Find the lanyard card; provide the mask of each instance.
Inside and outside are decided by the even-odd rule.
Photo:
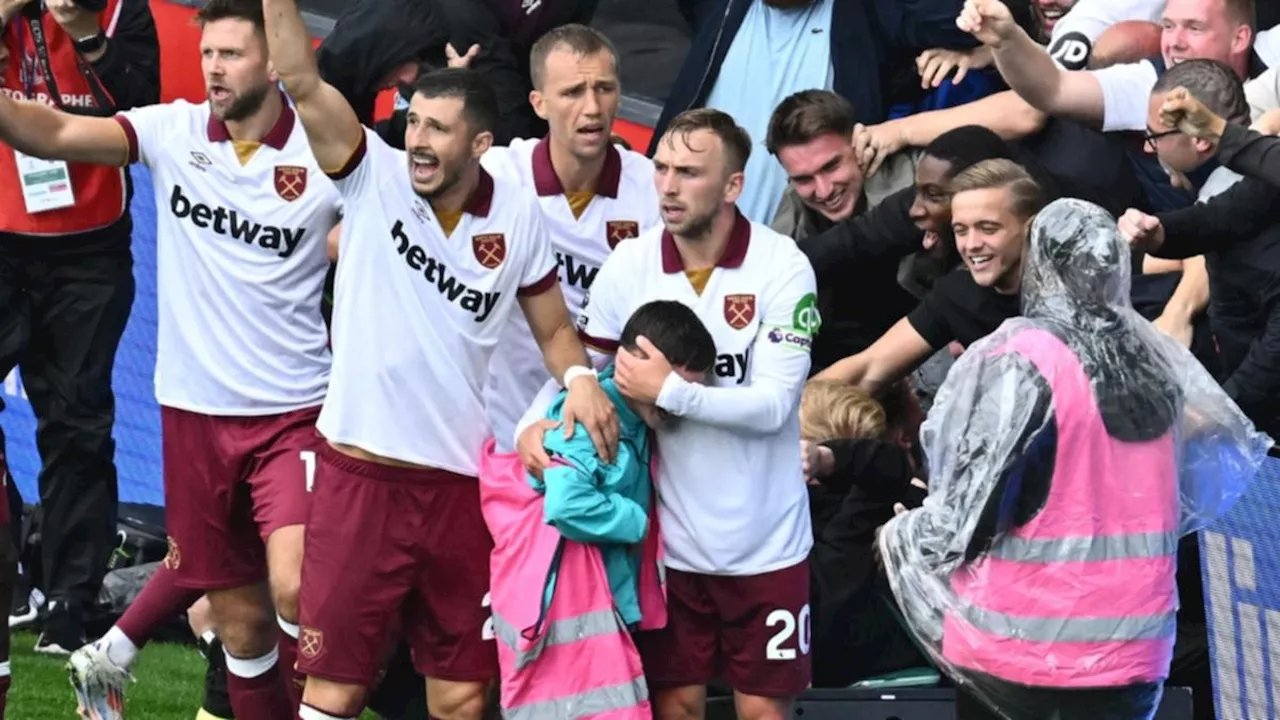
[[[27,212],[33,214],[74,206],[75,202],[67,163],[60,160],[45,160],[25,155],[14,150],[14,154],[20,183]]]

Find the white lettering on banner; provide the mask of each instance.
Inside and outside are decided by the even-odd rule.
[[[18,371],[15,367],[4,379],[4,393],[6,396],[20,398],[24,400],[28,399]]]
[[[31,99],[39,103],[56,107],[47,93],[43,92],[34,93],[29,99],[22,90],[11,88],[0,88],[0,92],[15,100],[26,100]],[[62,93],[62,107],[69,107],[73,108],[80,107],[94,107],[95,103],[92,94],[74,94]]]
[[[1228,537],[1219,532],[1204,532],[1204,562],[1208,569],[1208,597],[1213,641],[1214,683],[1217,694],[1219,716],[1241,720],[1263,720],[1274,716],[1270,707],[1272,703],[1280,704],[1280,612],[1237,600],[1237,591],[1257,592],[1256,568],[1253,543],[1241,538]]]

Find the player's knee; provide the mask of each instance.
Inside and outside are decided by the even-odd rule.
[[[276,643],[277,638],[275,613],[261,587],[254,587],[210,592],[208,596],[218,636],[227,652],[235,658],[256,658],[268,653]]]
[[[346,717],[356,715],[364,705],[367,692],[361,686],[331,682],[314,676],[307,677],[302,700],[303,704],[335,717]]]
[[[487,694],[485,685],[480,683],[433,682],[428,693],[428,708],[430,716],[439,720],[481,720],[485,712]]]
[[[735,693],[735,706],[739,720],[785,720],[790,717],[791,701],[786,699],[776,699]]]
[[[300,572],[285,575],[281,577],[273,577],[271,584],[271,595],[274,606],[278,615],[288,622],[297,624],[299,616],[299,597],[301,585]]]
[[[705,701],[705,688],[694,686],[663,690],[656,693],[654,702],[655,716],[661,720],[700,720],[704,717]]]

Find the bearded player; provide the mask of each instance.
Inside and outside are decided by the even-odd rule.
[[[44,106],[0,99],[0,138],[21,152],[42,157],[121,166],[140,161],[151,170],[158,207],[159,327],[155,392],[161,408],[166,509],[171,549],[163,567],[118,626],[101,641],[76,653],[69,667],[85,711],[95,717],[120,717],[120,687],[133,656],[154,630],[206,592],[225,652],[232,708],[238,720],[275,720],[293,715],[283,676],[292,669],[292,634],[277,629],[297,627],[304,520],[318,445],[314,427],[328,384],[330,357],[319,306],[327,262],[325,236],[338,219],[341,198],[314,163],[302,128],[270,69],[261,6],[252,0],[212,0],[200,11],[202,65],[210,101],[197,105],[182,101],[136,109],[108,119],[69,115]]]

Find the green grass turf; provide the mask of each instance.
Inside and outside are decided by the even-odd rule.
[[[141,652],[132,670],[137,681],[128,688],[126,696],[126,720],[193,720],[203,699],[205,661],[193,646],[153,642]],[[64,667],[65,659],[37,654],[33,650],[37,635],[30,633],[16,633],[12,638],[11,667],[12,685],[8,694],[6,717],[18,720],[66,720],[75,717],[76,701]],[[361,720],[377,720],[375,715],[367,712]]]

